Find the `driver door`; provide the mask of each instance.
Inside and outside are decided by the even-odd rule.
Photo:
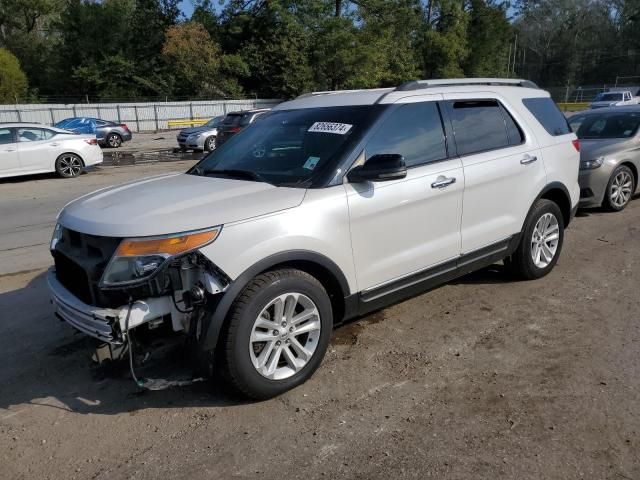
[[[403,155],[407,166],[407,178],[382,182],[346,183],[354,261],[359,290],[366,296],[367,291],[389,292],[406,284],[408,276],[412,278],[450,260],[455,261],[460,254],[461,246],[460,234],[464,177],[460,159],[448,155],[442,120],[436,96],[412,97],[412,103],[396,105],[366,145],[364,152],[365,161],[373,155],[383,153]]]

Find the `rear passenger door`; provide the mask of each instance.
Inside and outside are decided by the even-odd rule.
[[[514,113],[502,99],[490,94],[486,96],[475,94],[453,94],[445,95],[447,110],[450,120],[456,148],[464,169],[465,185],[461,231],[462,251],[463,255],[504,240],[520,231],[530,206],[546,183],[546,174],[537,142],[522,120],[516,121]]]
[[[383,182],[349,183],[345,185],[348,200],[353,254],[359,289],[367,293],[381,289],[392,291],[396,282],[409,275],[458,257],[460,250],[460,225],[464,180],[460,159],[448,155],[440,108],[436,101],[425,101],[424,96],[421,101],[394,106],[366,144],[359,161],[365,161],[375,154],[399,154],[404,156],[408,171],[406,178]]]
[[[30,127],[26,128],[17,128],[18,151],[21,169],[26,172],[37,172],[54,171],[56,159],[60,149],[57,143],[52,140],[54,133],[47,129]]]

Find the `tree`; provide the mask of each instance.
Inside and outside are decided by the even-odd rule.
[[[221,58],[221,51],[219,46],[213,42],[208,32],[202,24],[194,22],[188,22],[178,25],[171,26],[167,29],[165,41],[162,51],[168,62],[174,65],[177,75],[177,89],[188,94],[219,94],[223,93],[217,85],[218,74]]]
[[[464,9],[464,2],[460,0],[432,0],[434,4],[434,27],[427,30],[424,36],[423,50],[424,70],[427,78],[464,77],[464,67],[469,51],[467,36],[467,27],[469,20],[469,15]]]
[[[508,45],[513,35],[512,29],[507,19],[504,5],[495,5],[488,3],[484,0],[470,0],[469,19],[467,34],[469,53],[463,65],[465,74],[471,77],[486,77],[507,75],[506,68],[508,53]]]
[[[27,78],[21,68],[18,59],[12,53],[5,49],[0,48],[0,103],[17,103],[20,99],[26,97],[28,86]]]

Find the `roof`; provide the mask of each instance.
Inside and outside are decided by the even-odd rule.
[[[532,82],[520,79],[482,78],[462,78],[458,79],[444,79],[418,80],[405,83],[397,87],[372,89],[310,92],[300,96],[293,100],[279,104],[274,110],[353,105],[370,105],[379,103],[383,104],[394,103],[401,98],[418,95],[439,94],[453,92],[461,92],[478,91],[480,87],[482,91],[502,91],[506,89],[526,91],[533,96],[549,96],[539,88]]]
[[[0,127],[9,128],[16,127],[24,127],[45,128],[50,128],[48,125],[39,123],[31,122],[0,122]]]
[[[640,113],[640,105],[628,105],[624,106],[605,107],[574,112],[571,116],[577,115],[578,114],[582,115],[586,114],[591,115],[591,114],[614,113],[630,112],[633,113]]]

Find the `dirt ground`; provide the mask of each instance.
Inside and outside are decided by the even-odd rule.
[[[0,369],[0,479],[127,478],[144,479],[315,478],[580,479],[640,479],[640,199],[619,214],[594,211],[580,214],[567,232],[560,262],[548,277],[534,282],[511,282],[497,265],[337,329],[323,365],[309,382],[281,397],[263,402],[244,402],[215,385],[202,383],[160,392],[139,392],[126,373],[106,376],[91,366],[86,341],[52,316],[43,275],[49,260],[35,251],[45,251],[56,211],[68,199],[107,184],[177,168],[169,164],[108,169],[67,182],[51,178],[0,183],[0,347],[4,360]],[[20,247],[20,234],[30,232],[35,247]]]

